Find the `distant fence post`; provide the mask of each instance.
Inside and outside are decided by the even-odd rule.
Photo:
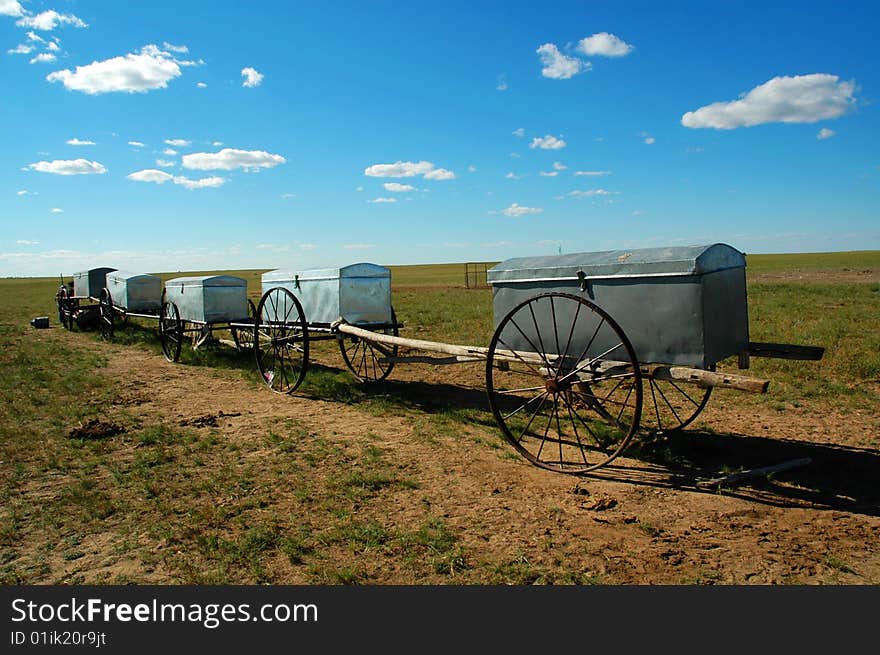
[[[488,287],[487,274],[489,264],[485,263],[467,262],[465,265],[465,285],[467,289]]]

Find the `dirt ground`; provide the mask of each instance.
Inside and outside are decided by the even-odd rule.
[[[467,558],[538,570],[561,566],[611,584],[880,584],[880,453],[877,449],[880,413],[849,415],[804,407],[784,411],[739,409],[730,391],[717,394],[691,430],[668,439],[680,462],[671,467],[623,457],[591,477],[574,477],[542,470],[520,459],[509,446],[490,448],[485,443],[498,440],[498,428],[474,423],[461,428],[469,438],[427,434],[439,398],[453,398],[464,407],[487,407],[478,369],[463,372],[456,367],[398,366],[387,389],[408,399],[410,410],[399,414],[379,414],[364,407],[300,395],[279,396],[248,382],[236,371],[170,364],[158,355],[133,347],[94,343],[110,360],[103,374],[123,381],[114,404],[146,422],[188,426],[197,430],[215,430],[220,443],[252,443],[270,427],[291,418],[307,428],[310,437],[346,447],[372,439],[395,466],[418,481],[418,493],[388,493],[379,506],[360,510],[388,526],[413,524],[426,515],[440,517],[457,536]],[[114,539],[94,535],[80,560],[51,562],[55,578],[91,582],[122,574],[147,583],[179,583],[180,578],[160,562],[145,569],[141,563],[113,557]],[[486,578],[455,575],[421,577],[389,560],[339,548],[332,557],[364,568],[366,580],[371,584],[480,583]],[[749,469],[807,457],[812,462],[766,479],[758,478],[721,490],[697,486],[728,467]],[[281,581],[294,584],[310,582],[302,567],[287,567]],[[280,478],[274,502],[283,508],[287,495],[297,492]],[[58,332],[52,337],[90,341],[91,336]],[[249,457],[259,457],[259,449],[242,451]],[[341,368],[338,356],[329,365]]]

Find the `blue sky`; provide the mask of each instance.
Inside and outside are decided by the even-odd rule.
[[[743,3],[453,2],[371,3],[113,2],[81,0],[0,0],[0,74],[3,82],[0,154],[0,275],[56,275],[102,265],[137,271],[334,266],[359,261],[393,264],[502,260],[508,257],[723,241],[748,253],[880,249],[880,141],[877,3]]]

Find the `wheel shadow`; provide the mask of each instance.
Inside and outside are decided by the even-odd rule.
[[[704,430],[685,430],[658,437],[640,436],[620,460],[583,477],[648,486],[713,494],[722,494],[768,505],[844,511],[880,517],[880,450],[839,445],[829,441],[819,442],[767,437],[733,432],[721,433]],[[489,409],[485,390],[442,383],[411,381],[386,381],[363,385],[365,399],[379,395],[404,407],[430,414],[452,413],[462,420],[498,429]],[[705,485],[707,481],[724,477],[728,473],[761,468],[808,458],[808,464],[769,475],[758,476],[725,485]],[[477,410],[463,414],[458,410]]]
[[[839,445],[828,442],[810,442],[734,433],[720,433],[684,430],[649,442],[638,442],[625,456],[635,464],[631,466],[616,462],[588,476],[596,479],[611,480],[649,486],[725,495],[779,507],[804,507],[851,512],[880,517],[880,451]],[[809,463],[791,469],[727,484],[706,485],[706,481],[722,478],[728,473],[761,468],[808,458]]]

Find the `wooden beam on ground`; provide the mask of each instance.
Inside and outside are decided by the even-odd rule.
[[[746,480],[762,477],[770,474],[808,465],[812,463],[811,458],[801,458],[787,461],[774,465],[734,473],[721,477],[708,480],[698,481],[695,485],[700,488],[726,486],[732,486]]]

